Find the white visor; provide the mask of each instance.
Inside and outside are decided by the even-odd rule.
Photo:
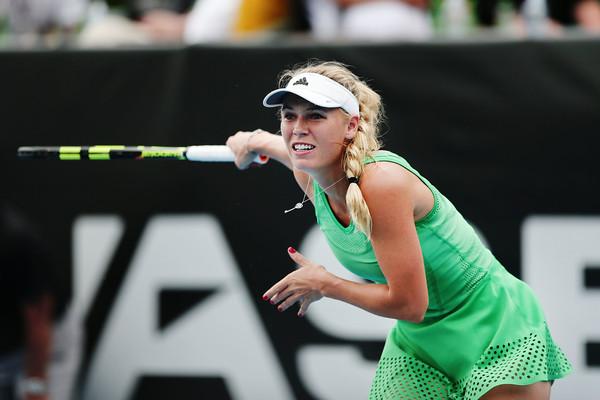
[[[275,107],[283,105],[283,99],[286,94],[291,93],[301,97],[309,102],[321,107],[330,108],[341,108],[353,116],[359,116],[359,104],[356,98],[350,91],[340,84],[331,79],[319,74],[313,73],[302,73],[292,78],[285,88],[275,90],[269,93],[263,100],[263,105],[267,107]]]

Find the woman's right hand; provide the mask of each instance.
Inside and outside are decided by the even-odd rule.
[[[253,137],[259,134],[268,132],[258,129],[252,132],[246,131],[238,131],[235,135],[231,136],[227,139],[226,144],[234,153],[236,157],[235,164],[239,170],[244,170],[251,166],[258,153],[251,151],[254,149],[251,142]]]

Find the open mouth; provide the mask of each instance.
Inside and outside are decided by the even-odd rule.
[[[314,145],[299,143],[297,143],[292,146],[295,152],[296,151],[300,152],[305,151],[309,151],[315,148],[315,146]]]

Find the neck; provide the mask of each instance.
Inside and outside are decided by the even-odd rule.
[[[321,189],[325,192],[327,201],[332,211],[336,218],[343,226],[348,227],[351,221],[351,219],[346,202],[346,195],[349,185],[345,173],[341,176],[337,176],[326,180],[317,181]]]
[[[326,194],[328,198],[330,203],[335,203],[336,205],[346,207],[345,201],[346,193],[348,188],[348,184],[345,172],[341,172],[336,174],[325,177],[314,177],[322,191]]]

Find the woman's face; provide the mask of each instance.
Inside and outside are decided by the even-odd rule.
[[[281,109],[281,132],[291,160],[295,167],[306,172],[333,167],[340,168],[345,146],[354,136],[358,127],[358,117],[350,117],[339,108],[324,108],[313,104],[295,95],[288,94]]]

